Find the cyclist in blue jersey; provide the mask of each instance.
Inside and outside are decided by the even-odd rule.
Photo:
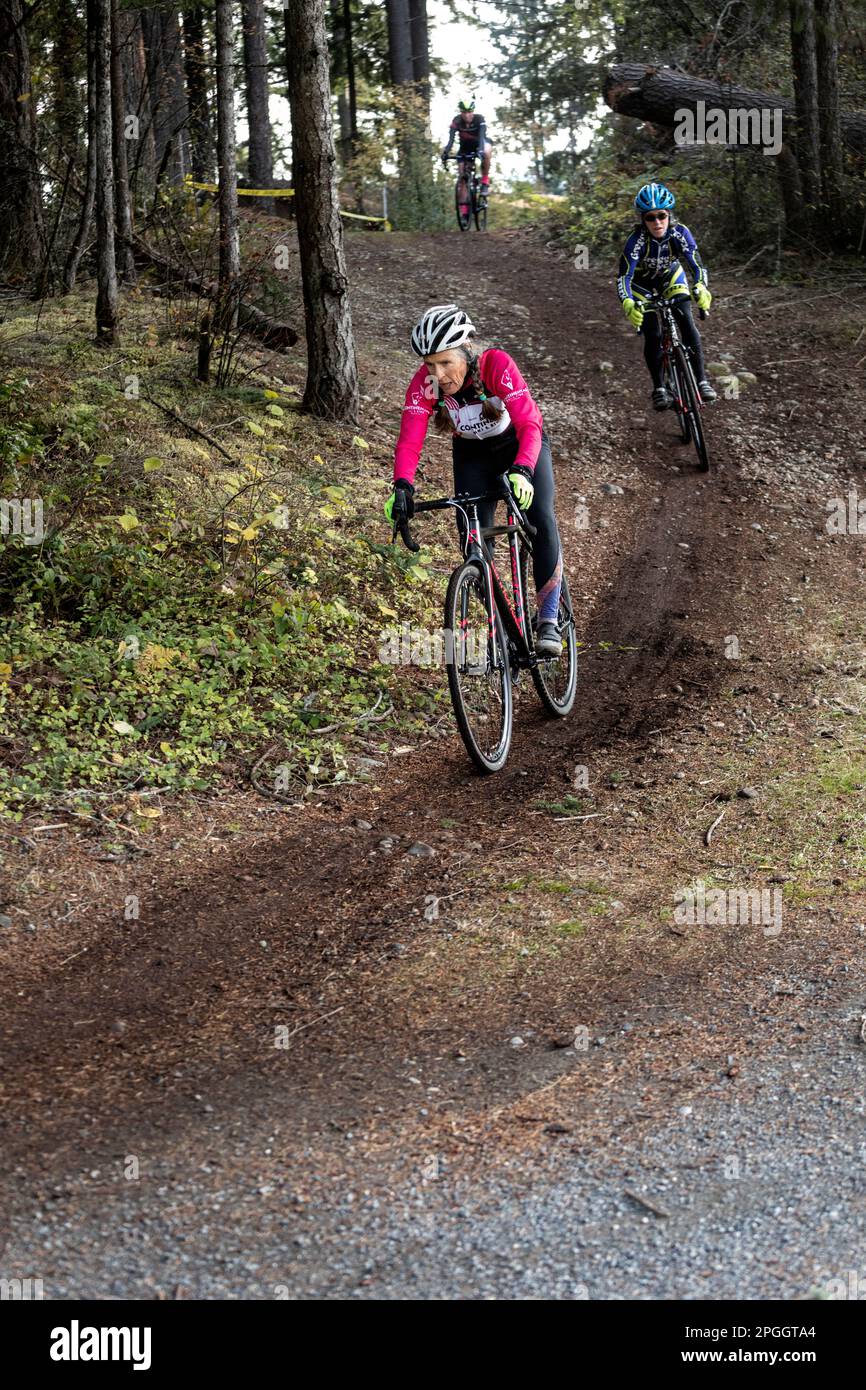
[[[676,197],[662,184],[653,182],[642,186],[633,203],[641,219],[627,240],[620,259],[617,289],[624,312],[630,323],[643,334],[645,359],[653,382],[652,403],[658,411],[672,406],[672,398],[662,379],[662,358],[660,328],[656,313],[644,314],[643,304],[653,292],[661,290],[671,303],[683,342],[690,350],[701,399],[706,403],[714,402],[718,395],[706,378],[701,339],[692,315],[685,265],[694,279],[692,294],[699,309],[707,312],[712,301],[706,268],[701,261],[694,237],[686,226],[671,217]]]

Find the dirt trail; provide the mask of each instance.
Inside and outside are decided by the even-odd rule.
[[[863,549],[827,537],[822,502],[852,480],[863,404],[851,391],[829,436],[813,418],[793,445],[790,404],[808,402],[814,376],[771,377],[710,413],[707,433],[717,471],[704,480],[673,438],[672,422],[649,411],[644,367],[603,271],[579,273],[524,237],[352,237],[358,333],[383,353],[368,363],[369,411],[396,423],[402,389],[392,367],[420,304],[461,295],[496,342],[512,350],[544,410],[553,444],[563,544],[585,645],[577,710],[565,724],[545,720],[530,691],[519,698],[512,760],[498,778],[478,780],[451,730],[392,760],[380,788],[345,788],[318,807],[279,816],[279,830],[179,877],[170,863],[135,923],[103,908],[35,954],[26,939],[4,943],[2,1166],[15,1185],[8,1263],[33,1266],[60,1295],[135,1296],[171,1285],[212,1296],[269,1296],[269,1277],[247,1253],[265,1230],[300,1231],[298,1249],[330,1232],[291,1285],[299,1294],[319,1286],[366,1237],[340,1237],[334,1202],[349,1181],[392,1201],[402,1179],[433,1188],[443,1175],[485,1171],[499,1180],[545,1170],[552,1124],[599,1167],[646,1134],[656,1143],[673,1107],[709,1090],[757,1095],[763,1054],[817,1026],[823,1000],[845,1021],[858,1006],[860,939],[852,928],[865,909],[854,847],[830,805],[823,849],[777,940],[753,925],[679,932],[669,922],[673,888],[702,874],[760,888],[792,878],[797,832],[765,789],[810,776],[826,710],[813,707],[817,663],[838,676],[828,702],[850,690],[837,655],[863,633]],[[782,356],[771,316],[729,327],[720,309],[705,331],[711,361],[724,343],[748,367]],[[589,771],[585,822],[555,816],[581,767]],[[164,1244],[165,1275],[153,1274],[135,1231]],[[588,1055],[560,1045],[578,1026],[594,1040]],[[429,488],[446,481],[441,448],[426,467]],[[139,1156],[143,1178],[124,1182],[123,1162]],[[722,809],[727,818],[708,847],[703,832]],[[287,1051],[273,1046],[278,1025],[290,1032]],[[760,788],[758,798],[735,797],[747,780]],[[847,890],[829,907],[832,883]]]

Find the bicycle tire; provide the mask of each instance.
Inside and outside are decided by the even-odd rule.
[[[691,425],[689,415],[683,408],[685,400],[685,395],[676,358],[672,358],[668,369],[665,383],[674,401],[673,408],[676,414],[681,441],[685,444],[689,443],[691,439]]]
[[[577,644],[567,576],[563,573],[557,623],[566,635],[564,651],[568,673],[563,694],[559,695],[554,692],[554,677],[561,672],[562,657],[543,660],[531,670],[532,679],[539,697],[546,710],[552,717],[563,718],[569,714],[575,702],[577,687]],[[528,591],[528,551],[523,547],[521,558],[523,590],[525,596]]]
[[[487,225],[487,206],[480,204],[477,187],[473,193],[473,212],[476,230],[480,232],[486,231]]]
[[[470,579],[485,585],[483,572],[478,560],[468,560],[456,568],[450,578],[445,600],[445,640],[448,645],[446,666],[450,693],[456,721],[466,750],[478,770],[485,774],[495,773],[504,766],[510,748],[513,729],[513,697],[507,644],[498,612],[494,613],[493,631],[501,662],[495,682],[501,702],[501,731],[493,751],[486,752],[474,730],[460,682],[459,659],[460,653],[459,638],[461,618],[461,594],[464,583]],[[487,679],[490,675],[490,639],[486,639]],[[489,612],[486,621],[489,629]]]
[[[459,190],[460,180],[458,179],[455,189],[455,210],[459,229],[464,232],[469,229],[471,218],[471,211],[464,216],[460,211],[461,205],[459,194]]]
[[[685,398],[690,418],[691,434],[698,460],[700,471],[709,472],[710,466],[703,427],[702,414],[698,391],[691,364],[681,348],[682,360],[680,368],[685,392]]]

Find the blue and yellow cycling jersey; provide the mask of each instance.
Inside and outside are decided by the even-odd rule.
[[[700,258],[694,237],[684,224],[670,225],[662,237],[654,238],[643,225],[637,226],[627,240],[620,259],[617,289],[620,300],[648,294],[664,287],[668,296],[688,294],[688,284],[682,262],[686,264],[697,284],[708,285],[708,274]]]

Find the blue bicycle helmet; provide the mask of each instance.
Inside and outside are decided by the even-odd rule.
[[[650,182],[641,187],[634,201],[635,210],[640,214],[650,211],[660,210],[669,211],[675,207],[675,197],[662,183]]]

